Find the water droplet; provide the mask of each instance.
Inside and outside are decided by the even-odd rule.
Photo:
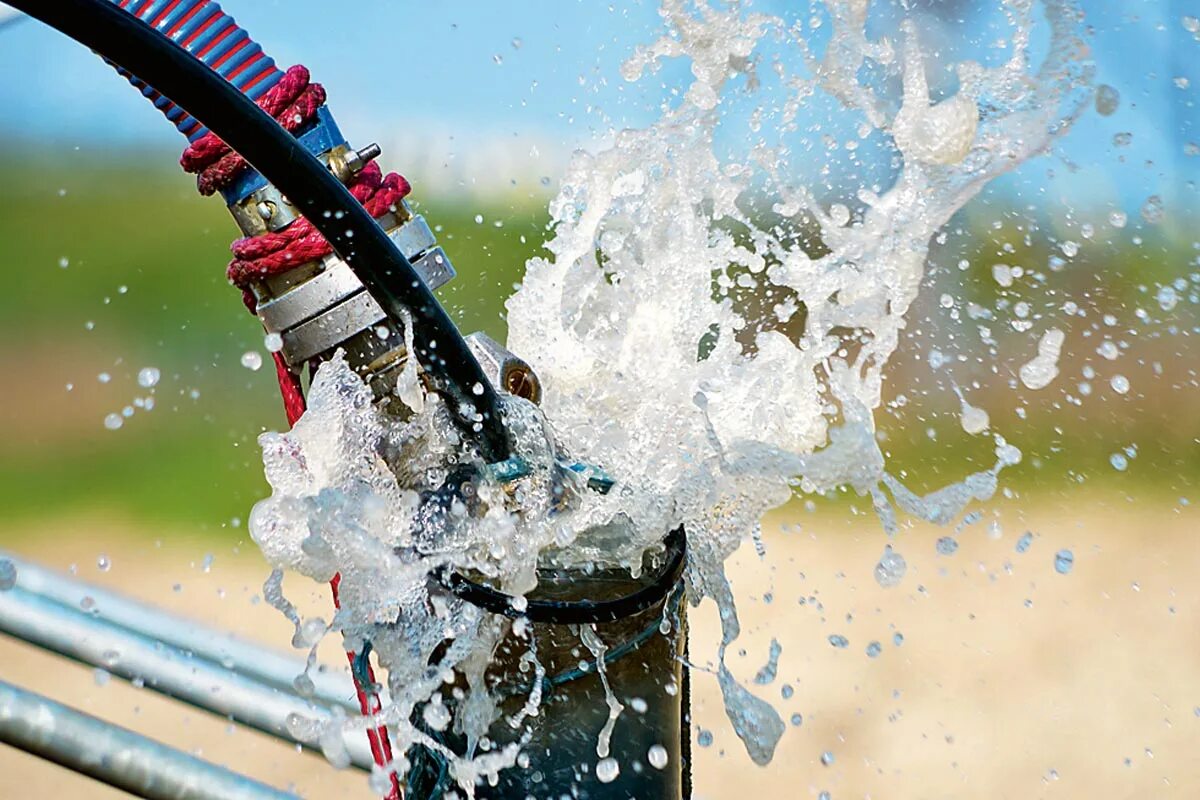
[[[874,659],[880,655],[882,648],[881,643],[877,641],[873,641],[868,644],[866,651],[867,657]]]
[[[669,755],[666,749],[661,745],[656,744],[650,747],[646,758],[652,767],[662,770],[667,764],[669,760]]]
[[[441,701],[441,695],[435,695],[433,700],[425,705],[422,714],[422,716],[426,724],[435,731],[445,731],[451,721],[451,714],[449,710]]]
[[[1109,224],[1118,229],[1124,228],[1127,223],[1127,216],[1124,211],[1117,210],[1110,213],[1108,218]]]
[[[118,430],[124,425],[124,419],[121,414],[113,412],[106,415],[103,423],[105,428],[109,430]]]
[[[1012,287],[1014,280],[1014,275],[1013,270],[1008,264],[995,264],[992,268],[992,276],[994,281],[1000,286],[1005,288]]]
[[[902,645],[904,641],[904,637],[902,633],[897,632],[892,636],[893,643],[896,647]]]
[[[1118,471],[1125,471],[1128,465],[1128,461],[1125,455],[1121,453],[1115,453],[1110,456],[1109,460],[1112,467]]]
[[[511,41],[511,45],[514,50],[518,50],[522,47],[523,43],[522,39],[519,37],[514,37]]]
[[[484,222],[484,218],[482,214],[479,214],[475,215],[474,220],[477,224],[481,224]]]
[[[97,375],[97,380],[102,384],[108,384],[111,380],[111,375],[106,372],[102,372]]]
[[[302,697],[309,698],[313,697],[316,688],[313,680],[306,673],[302,673],[293,678],[292,684],[297,693]]]
[[[828,791],[821,791],[818,796],[818,800],[832,800],[832,794]]]
[[[1055,554],[1054,567],[1056,572],[1063,575],[1067,574],[1072,570],[1074,561],[1073,552],[1069,549],[1062,549]]]
[[[1030,532],[1025,532],[1019,539],[1016,545],[1016,552],[1021,553],[1025,553],[1029,548],[1033,539],[1033,534]]]
[[[391,776],[393,771],[373,766],[368,782],[369,786],[369,790],[378,796],[383,797],[388,795],[392,789]]]
[[[1156,295],[1156,299],[1161,309],[1165,311],[1170,311],[1175,308],[1178,302],[1178,294],[1172,285],[1162,285],[1159,289]]]
[[[847,638],[838,634],[833,634],[828,637],[828,640],[831,645],[836,648],[842,649],[847,647],[849,643]]]
[[[803,718],[802,714],[798,713],[793,713],[790,718],[791,724],[795,727],[800,727],[803,722]]]
[[[954,554],[957,550],[959,546],[957,540],[950,536],[945,536],[938,539],[936,545],[936,550],[940,555],[949,556]]]
[[[1157,224],[1163,221],[1165,213],[1164,207],[1162,199],[1159,195],[1152,195],[1146,199],[1141,208],[1140,212],[1143,219],[1150,224]]]
[[[1124,375],[1116,374],[1110,380],[1110,384],[1113,390],[1119,394],[1127,394],[1130,388],[1130,382]]]
[[[102,687],[108,684],[111,677],[110,673],[105,670],[100,668],[93,669],[93,679],[96,686]]]
[[[602,783],[610,783],[616,779],[620,772],[619,764],[615,758],[609,757],[601,760],[596,764],[595,772],[597,779]]]
[[[986,410],[973,406],[964,399],[961,399],[960,424],[964,431],[971,435],[977,435],[987,430],[990,425],[990,418]]]
[[[247,351],[241,355],[240,362],[242,366],[253,371],[257,371],[262,367],[263,361],[261,354],[256,351]]]
[[[10,559],[0,558],[0,591],[5,591],[10,590],[15,586],[17,577],[17,571],[16,566]]]
[[[1038,390],[1044,388],[1050,384],[1058,375],[1058,361],[1065,338],[1065,334],[1060,329],[1049,329],[1040,339],[1037,346],[1037,356],[1020,367],[1019,374],[1021,380],[1029,389]]]
[[[790,684],[783,684],[781,687],[781,697],[786,700],[791,698],[794,694],[794,687]]]
[[[58,266],[62,269],[67,269],[70,263],[68,258],[64,256],[60,258],[58,262]]]
[[[138,372],[137,381],[140,386],[144,388],[153,388],[159,382],[161,375],[160,370],[154,367],[144,367]]]
[[[907,568],[906,562],[902,555],[896,552],[888,544],[874,570],[875,581],[882,587],[889,588],[899,584],[905,575]]]
[[[494,54],[492,58],[493,62],[497,65],[503,65],[503,56],[500,54]]]
[[[1103,116],[1108,116],[1113,114],[1118,109],[1120,102],[1120,95],[1117,89],[1108,84],[1101,84],[1097,89],[1095,95],[1095,107],[1097,112]]]
[[[264,336],[264,346],[267,351],[273,353],[277,353],[281,351],[283,347],[283,343],[282,336],[278,333],[269,333]]]
[[[706,729],[699,729],[697,735],[697,743],[700,747],[704,747],[706,748],[712,745],[713,739],[712,733]]]
[[[108,556],[104,554],[100,554],[97,558],[97,568],[103,572],[107,572],[111,567],[111,561]]]
[[[821,764],[825,766],[829,766],[833,764],[835,760],[834,754],[830,751],[826,751],[821,754],[820,758]]]

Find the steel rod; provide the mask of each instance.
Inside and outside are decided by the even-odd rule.
[[[0,741],[140,797],[158,800],[297,800],[297,796],[277,789],[33,693],[0,681]]]
[[[140,684],[152,690],[285,740],[318,750],[318,744],[292,732],[308,726],[294,724],[294,720],[330,720],[331,710],[159,641],[15,586],[0,593],[0,631],[42,648]],[[354,766],[369,770],[374,762],[365,738],[356,731],[343,732],[342,741]]]
[[[86,604],[90,615],[206,660],[289,693],[295,693],[293,681],[304,669],[304,663],[296,658],[240,639],[227,631],[207,626],[69,576],[45,568],[1,550],[0,559],[8,560],[16,567],[18,587],[72,609],[81,609]],[[339,705],[356,715],[358,708],[354,687],[349,675],[314,668],[309,674],[315,689],[312,698],[329,707]]]

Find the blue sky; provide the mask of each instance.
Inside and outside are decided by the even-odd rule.
[[[331,106],[353,142],[381,138],[380,129],[401,128],[470,143],[487,139],[558,148],[564,152],[602,137],[612,126],[645,124],[662,98],[653,86],[629,86],[617,76],[617,67],[635,46],[658,35],[656,3],[586,0],[428,3],[363,0],[351,3],[310,0],[228,0],[223,4],[281,65],[305,63],[330,91]],[[1059,148],[1059,156],[1027,168],[1011,184],[1046,191],[1066,204],[1121,204],[1134,212],[1146,196],[1159,193],[1170,203],[1198,206],[1194,182],[1200,178],[1200,156],[1185,155],[1187,143],[1200,143],[1200,114],[1195,106],[1200,86],[1200,41],[1184,28],[1183,16],[1200,12],[1194,0],[1143,2],[1084,0],[1100,82],[1114,85],[1123,96],[1119,111],[1108,118],[1090,112]],[[26,22],[0,29],[0,140],[60,146],[178,149],[179,137],[146,103],[92,54],[36,23]],[[795,15],[796,3],[772,0],[759,6]],[[1132,133],[1131,145],[1117,148],[1112,138],[1119,133]],[[936,5],[933,0],[912,0],[914,5]]]

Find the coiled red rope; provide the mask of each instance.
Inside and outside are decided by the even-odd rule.
[[[307,219],[300,218],[281,231],[237,240],[231,246],[234,257],[227,270],[227,278],[236,286],[244,288],[252,281],[261,280],[332,252],[331,246]],[[379,166],[371,161],[348,184],[349,190],[374,218],[397,210],[399,202],[409,193],[411,187],[406,179],[395,173],[384,176]]]
[[[288,69],[281,80],[258,100],[257,104],[274,118],[289,132],[294,132],[312,118],[318,108],[325,103],[326,94],[322,84],[310,83],[310,73],[303,65],[297,65]],[[198,189],[202,195],[209,196],[230,183],[247,164],[241,156],[233,152],[226,143],[210,131],[189,145],[181,157],[181,165],[185,171],[198,175]]]
[[[280,230],[237,240],[230,246],[234,256],[226,271],[231,284],[243,290],[243,299],[252,314],[257,306],[250,284],[329,254],[333,249],[307,219],[301,218]],[[282,79],[256,102],[287,130],[294,133],[310,121],[327,98],[323,86],[311,82],[308,69],[299,65],[289,68]],[[179,161],[184,170],[197,175],[197,185],[201,195],[211,195],[229,185],[249,164],[211,131],[190,144]],[[347,188],[374,218],[393,211],[412,188],[406,179],[394,173],[384,176],[379,166],[371,161],[352,179]],[[289,426],[294,426],[307,409],[300,375],[290,369],[278,351],[272,355]],[[403,795],[397,774],[391,766],[393,758],[387,726],[380,724],[368,729],[367,734],[375,764],[390,771],[391,786],[386,800],[399,800]],[[354,669],[358,654],[347,651],[362,715],[371,717],[383,710],[375,685],[375,676],[369,662],[365,671],[369,685],[360,685]],[[339,593],[340,575],[335,575],[330,584],[335,608],[340,608]]]

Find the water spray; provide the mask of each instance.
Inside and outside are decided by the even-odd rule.
[[[456,275],[430,226],[405,200],[411,186],[399,175],[381,173],[378,146],[351,147],[325,104],[325,92],[300,65],[282,71],[217,4],[206,0],[19,0],[13,5],[94,50],[115,65],[190,141],[180,164],[195,175],[202,195],[221,194],[241,231],[227,275],[265,328],[290,425],[306,412],[304,377],[329,361],[346,364],[370,389],[376,406],[403,420],[412,410],[398,400],[413,377],[440,404],[463,446],[456,465],[435,488],[424,489],[413,519],[419,542],[400,556],[415,561],[463,515],[485,514],[498,495],[481,496],[482,485],[512,487],[535,468],[512,444],[513,406],[540,401],[541,385],[530,365],[481,333],[463,338],[432,293]],[[486,576],[440,567],[429,572],[432,602],[458,602],[485,616],[496,646],[482,675],[500,704],[483,736],[413,709],[416,738],[398,742],[389,730],[371,660],[371,636],[347,637],[347,654],[380,792],[392,798],[444,797],[464,782],[454,765],[478,752],[520,754],[516,769],[492,769],[475,781],[475,797],[560,796],[690,797],[687,743],[688,680],[683,650],[686,637],[682,578],[687,542],[682,527],[669,534],[633,578],[628,570],[546,563],[538,568],[535,590],[515,595],[490,585]],[[568,508],[578,491],[608,493],[615,483],[601,468],[554,452],[547,467],[555,505]],[[461,718],[463,674],[446,672],[449,716]],[[10,598],[9,631],[41,601],[18,593]],[[14,727],[0,727],[5,740],[47,756],[51,750]],[[38,712],[39,703],[16,695],[6,706],[17,719]],[[42,644],[79,660],[94,658],[60,637]],[[43,610],[47,631],[85,621],[60,619],[53,603]],[[170,664],[148,662],[130,669],[127,677],[170,672]],[[133,625],[110,634],[135,636],[147,616],[138,614]],[[635,713],[623,714],[615,695],[634,699]],[[395,472],[405,472],[404,454],[388,455]],[[537,671],[530,671],[529,642],[536,642]],[[337,605],[342,575],[330,580]],[[261,727],[281,735],[277,719]],[[531,709],[526,698],[533,693],[541,700]],[[187,684],[167,693],[187,695]]]

